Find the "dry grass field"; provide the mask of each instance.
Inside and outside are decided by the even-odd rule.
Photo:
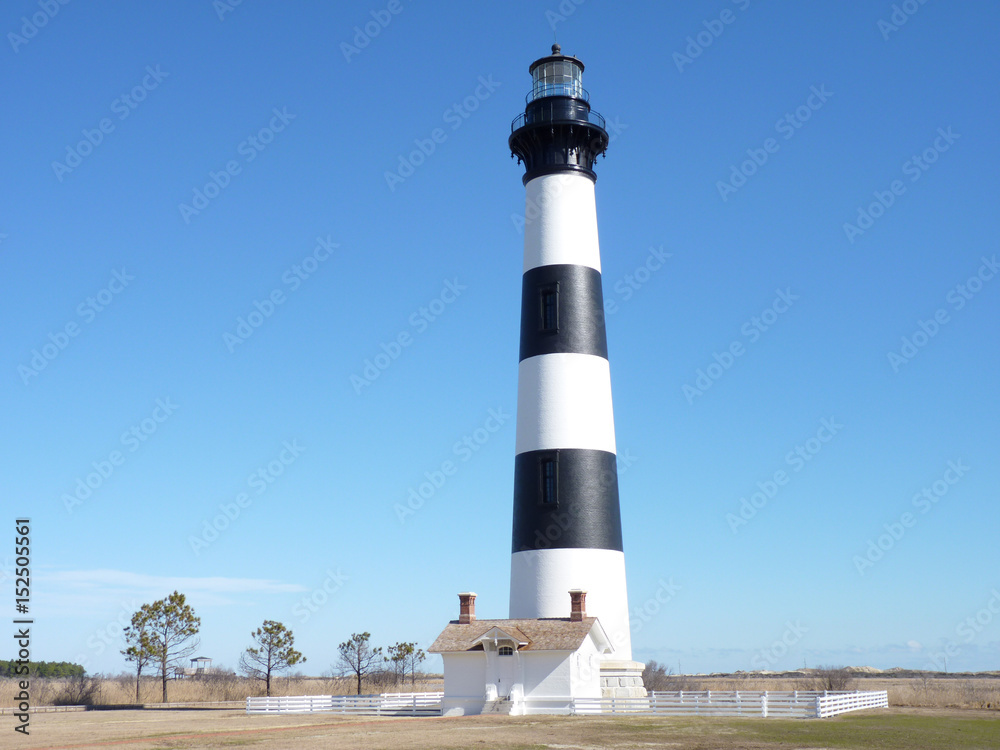
[[[1000,675],[948,676],[901,676],[873,675],[854,677],[849,688],[864,690],[887,690],[891,707],[962,708],[1000,710]],[[169,702],[243,701],[248,696],[264,695],[263,683],[229,674],[223,674],[205,678],[169,681]],[[669,690],[804,690],[817,688],[811,679],[799,677],[763,676],[747,674],[724,677],[670,676]],[[278,677],[272,683],[272,695],[308,695],[353,694],[357,688],[352,678]],[[135,677],[121,676],[110,678],[96,678],[92,704],[97,705],[126,705],[135,703]],[[61,679],[43,680],[32,680],[32,706],[77,704],[69,681]],[[418,676],[415,688],[408,681],[400,685],[383,682],[368,682],[363,685],[364,693],[424,691],[441,690],[443,682],[439,676]],[[156,678],[143,678],[141,702],[147,705],[161,702],[161,686]],[[0,707],[11,707],[16,690],[14,680],[0,678]]]
[[[87,704],[108,706],[135,704],[135,676],[114,677],[97,677],[85,685],[79,682],[60,678],[31,680],[33,706]],[[243,701],[249,696],[261,696],[265,694],[264,683],[227,673],[205,677],[168,681],[168,700],[172,703],[232,701]],[[272,695],[333,695],[354,694],[357,688],[353,678],[276,677],[272,679]],[[443,681],[439,678],[420,679],[419,675],[414,687],[409,681],[396,685],[382,681],[372,681],[363,683],[363,693],[427,691],[442,690]],[[143,677],[140,693],[140,702],[147,705],[161,702],[162,695],[160,679]],[[12,705],[16,687],[15,680],[0,678],[0,708]],[[79,699],[80,692],[92,686],[94,690],[89,701]]]
[[[863,712],[822,720],[665,718],[644,716],[628,717],[475,717],[412,719],[363,719],[330,715],[247,716],[244,712],[229,710],[166,710],[146,709],[37,714],[32,719],[29,738],[11,731],[13,716],[0,717],[8,725],[0,735],[0,749],[49,750],[76,748],[125,748],[129,750],[154,750],[244,747],[263,750],[286,748],[306,750],[465,748],[592,750],[599,748],[662,748],[701,750],[854,749],[878,747],[887,750],[995,750],[1000,742],[1000,712],[934,709],[893,709]]]

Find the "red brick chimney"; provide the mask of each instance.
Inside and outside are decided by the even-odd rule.
[[[579,589],[569,590],[571,601],[571,605],[570,622],[579,622],[586,618],[586,606],[585,608],[586,591]]]
[[[475,611],[475,600],[477,595],[473,592],[465,592],[459,593],[460,603],[460,609],[459,624],[469,624],[476,620]]]

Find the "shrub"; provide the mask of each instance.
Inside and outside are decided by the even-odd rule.
[[[819,666],[814,673],[814,690],[837,691],[847,691],[853,689],[854,680],[851,671],[844,667],[834,666]]]
[[[54,691],[51,700],[51,705],[60,706],[82,705],[89,706],[94,705],[99,702],[101,691],[101,677],[74,676],[61,681]]]

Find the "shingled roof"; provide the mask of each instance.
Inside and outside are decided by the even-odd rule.
[[[572,621],[568,618],[476,620],[468,624],[461,624],[457,621],[451,621],[427,651],[434,653],[476,651],[484,650],[481,640],[491,629],[496,628],[518,641],[518,651],[573,651],[577,650],[597,624],[596,638],[600,644],[608,644],[607,636],[595,617],[587,617],[579,621]]]

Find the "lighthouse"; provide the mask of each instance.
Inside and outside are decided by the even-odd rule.
[[[509,615],[507,619],[476,619],[476,593],[459,592],[459,619],[450,621],[427,651],[441,654],[445,668],[442,714],[495,713],[574,713],[579,699],[643,698],[642,664],[632,660],[616,464],[616,450],[596,215],[594,162],[609,146],[604,119],[590,108],[589,95],[582,85],[583,63],[553,45],[551,54],[530,64],[532,83],[524,113],[513,119],[509,141],[510,151],[525,167],[526,210],[524,237]]]
[[[602,658],[615,661],[632,675],[643,666],[632,661],[616,462],[616,449],[595,200],[595,159],[605,153],[609,141],[604,118],[590,108],[589,95],[582,83],[584,65],[577,57],[563,55],[557,43],[550,54],[535,61],[528,67],[533,81],[524,112],[513,120],[508,147],[525,169],[526,210],[521,306],[509,618],[564,618],[568,591],[586,591],[587,613],[598,618],[614,649]]]

